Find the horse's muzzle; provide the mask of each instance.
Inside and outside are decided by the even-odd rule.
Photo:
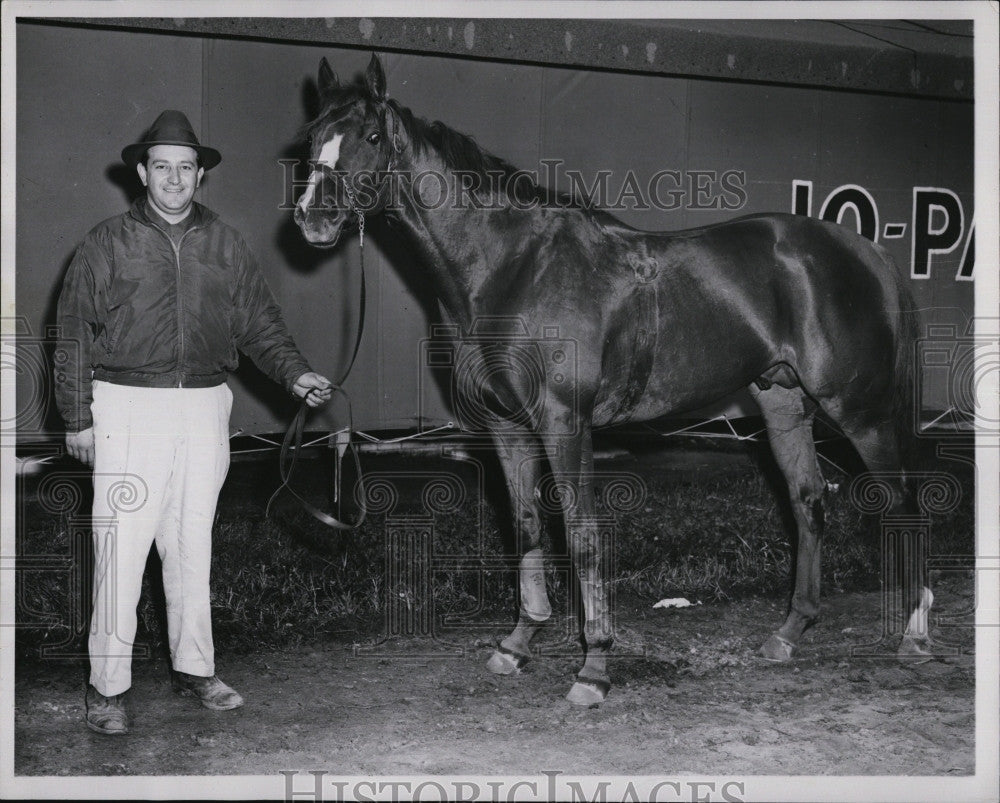
[[[293,219],[300,229],[305,239],[311,244],[317,247],[332,247],[337,244],[348,215],[338,210],[327,210],[305,209],[297,205],[293,212]]]

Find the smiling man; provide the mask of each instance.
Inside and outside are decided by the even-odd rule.
[[[195,191],[199,186],[205,171],[204,167],[199,167],[197,153],[192,147],[177,145],[164,144],[151,147],[147,153],[146,162],[136,166],[139,176],[147,190],[147,199],[152,209],[170,223],[178,223],[185,219],[190,211]]]
[[[98,225],[88,234],[74,256],[63,285],[57,313],[68,361],[56,365],[56,401],[66,424],[68,453],[94,468],[94,604],[89,642],[91,673],[86,698],[86,725],[98,733],[113,735],[129,731],[123,695],[131,687],[131,659],[143,573],[150,547],[155,543],[162,562],[174,687],[215,711],[242,706],[243,698],[215,675],[209,588],[212,527],[218,495],[229,468],[229,420],[233,398],[225,378],[238,364],[238,349],[248,355],[268,376],[315,407],[331,396],[331,382],[311,369],[299,353],[253,256],[241,235],[193,198],[206,172],[222,161],[218,150],[200,144],[184,113],[164,110],[142,140],[123,149],[122,160],[136,171],[147,191],[129,210]]]

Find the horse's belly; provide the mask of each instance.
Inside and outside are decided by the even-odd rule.
[[[749,332],[721,331],[714,337],[710,337],[710,328],[704,328],[694,342],[671,340],[665,345],[661,339],[656,344],[650,366],[646,370],[633,359],[621,366],[614,380],[603,382],[594,407],[594,424],[601,425],[650,420],[703,407],[746,387],[775,362],[773,343],[761,340]],[[636,384],[642,382],[641,392],[636,392]],[[646,376],[635,376],[638,369]]]

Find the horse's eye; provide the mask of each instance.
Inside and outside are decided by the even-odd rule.
[[[381,137],[379,132],[374,132],[366,138],[367,142],[373,145],[375,145],[379,143]]]

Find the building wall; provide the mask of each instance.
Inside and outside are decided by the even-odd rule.
[[[423,118],[441,120],[508,161],[567,186],[573,170],[589,185],[606,170],[608,203],[623,202],[617,213],[627,223],[649,229],[680,229],[761,211],[792,211],[796,182],[803,213],[807,194],[816,217],[829,195],[877,208],[878,236],[908,276],[914,266],[914,188],[934,188],[945,195],[924,196],[924,207],[953,192],[964,215],[961,228],[935,210],[917,226],[938,233],[937,245],[955,240],[951,252],[931,255],[928,277],[910,279],[926,324],[952,324],[962,331],[972,311],[972,281],[957,280],[974,208],[972,103],[792,87],[504,63],[437,56],[384,54],[390,94]],[[17,33],[17,314],[21,331],[42,342],[53,323],[59,285],[77,243],[98,221],[122,211],[140,186],[119,161],[121,146],[137,139],[163,107],[185,110],[204,142],[222,150],[223,163],[208,174],[199,198],[246,234],[302,350],[317,370],[336,377],[350,355],[358,313],[359,257],[356,236],[331,253],[305,245],[283,204],[288,194],[285,160],[296,156],[295,131],[309,118],[308,88],[324,55],[344,80],[364,69],[370,54],[359,49],[19,23]],[[345,386],[353,396],[355,424],[362,429],[428,428],[451,418],[448,402],[422,365],[420,344],[438,315],[403,245],[384,225],[372,220],[366,244],[368,300],[363,347]],[[294,405],[248,364],[231,382],[236,394],[232,426],[247,432],[276,432],[284,428]],[[23,376],[17,386],[24,429],[60,430],[42,377]],[[661,170],[678,171],[682,188],[704,187],[673,210],[650,202],[648,182]],[[928,410],[949,405],[949,389],[938,380],[921,395]],[[311,429],[340,426],[333,409],[311,421]],[[885,224],[906,224],[903,236],[885,238]],[[845,204],[842,223],[858,225],[852,205]],[[672,179],[660,182],[661,201],[675,185]]]

